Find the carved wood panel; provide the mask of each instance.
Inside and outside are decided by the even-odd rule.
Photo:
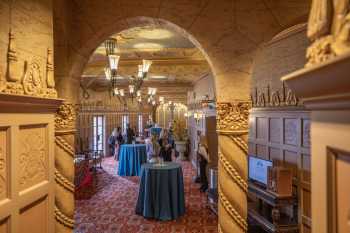
[[[281,161],[285,166],[292,168],[294,179],[294,185],[295,189],[299,194],[299,214],[300,232],[303,233],[311,232],[311,183],[310,172],[311,168],[310,145],[310,119],[309,112],[303,111],[286,111],[267,109],[253,109],[250,116],[250,131],[257,132],[256,134],[249,133],[249,153],[265,159]],[[260,119],[268,119],[263,121]],[[265,126],[261,124],[266,124]]]
[[[0,232],[13,233],[24,233],[28,232],[43,233],[54,233],[54,183],[54,125],[53,114],[9,114],[1,113],[0,116],[0,182]]]

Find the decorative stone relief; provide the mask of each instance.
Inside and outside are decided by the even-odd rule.
[[[74,104],[68,103],[63,103],[59,108],[55,116],[55,128],[58,129],[71,129],[75,128],[76,113],[76,109]]]
[[[54,88],[55,86],[55,82],[54,78],[53,69],[52,52],[51,49],[48,48],[47,53],[47,60],[46,71],[46,75],[47,87],[50,88]]]
[[[248,130],[248,123],[249,111],[251,107],[251,102],[249,101],[239,101],[241,102],[229,103],[217,103],[217,130],[222,131],[244,130]]]
[[[308,29],[307,35],[313,42],[307,50],[307,58],[308,62],[305,66],[310,66],[316,64],[321,63],[339,55],[350,52],[350,2],[347,0],[314,0],[312,3],[311,11],[309,16]]]
[[[46,148],[47,144],[45,136],[45,128],[37,127],[32,128],[26,128],[21,130],[21,136],[20,147],[21,151],[19,161],[19,184],[22,190],[43,180],[47,179],[47,153],[48,153]]]
[[[37,60],[34,57],[28,66],[28,61],[24,61],[24,67],[21,67],[18,61],[18,57],[15,44],[15,37],[11,31],[9,34],[9,43],[7,55],[7,77],[5,81],[0,78],[0,92],[8,94],[25,95],[47,98],[57,98],[57,92],[54,88],[55,84],[54,83],[53,71],[52,56],[50,49],[47,55],[47,73],[46,82],[42,78],[40,64],[39,60]],[[22,70],[25,70],[24,78],[22,79]],[[1,78],[1,70],[0,72],[0,76]]]
[[[255,93],[251,94],[251,98],[253,107],[278,107],[297,106],[302,104],[296,96],[294,92],[286,87],[283,81],[282,83],[282,87],[278,90],[273,91],[271,92],[269,84],[266,88],[266,90],[258,90],[258,88],[255,88]]]

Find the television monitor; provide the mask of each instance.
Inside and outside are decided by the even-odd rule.
[[[249,178],[250,180],[255,181],[261,184],[266,185],[267,185],[268,171],[268,167],[271,166],[272,166],[272,161],[261,159],[257,157],[253,156],[249,156],[249,168],[248,172]]]

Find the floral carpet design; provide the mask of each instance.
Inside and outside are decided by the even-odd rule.
[[[89,199],[85,200],[76,200],[75,217],[75,233],[217,233],[217,216],[208,209],[206,199],[206,194],[199,191],[199,185],[194,183],[192,179],[195,174],[195,172],[190,162],[182,162],[182,166],[184,178],[186,206],[186,211],[185,215],[175,220],[165,222],[147,219],[135,214],[135,209],[138,195],[139,183],[139,177],[121,177],[117,175],[117,162],[112,158],[105,158],[102,165],[103,169],[97,172],[99,191]]]

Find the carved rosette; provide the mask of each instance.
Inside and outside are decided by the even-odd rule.
[[[55,173],[56,187],[55,209],[56,227],[56,232],[63,233],[73,232],[74,226],[74,193],[75,189],[74,182],[74,163],[73,161],[75,152],[74,143],[76,113],[75,105],[65,102],[59,108],[55,116],[55,129],[56,127],[55,140],[56,147],[55,154],[55,163],[56,169]]]
[[[230,103],[217,103],[217,130],[219,137],[219,161],[218,165],[219,173],[219,183],[218,188],[219,192],[219,232],[226,233],[240,233],[247,232],[248,225],[247,220],[247,154],[248,148],[247,141],[249,116],[249,112],[251,108],[251,101],[237,101]]]
[[[350,52],[350,2],[347,0],[335,0],[331,1],[325,0],[314,0],[312,2],[311,11],[309,16],[308,29],[308,36],[313,43],[308,47],[306,56],[308,61],[306,65],[307,67],[324,62],[337,56]]]

